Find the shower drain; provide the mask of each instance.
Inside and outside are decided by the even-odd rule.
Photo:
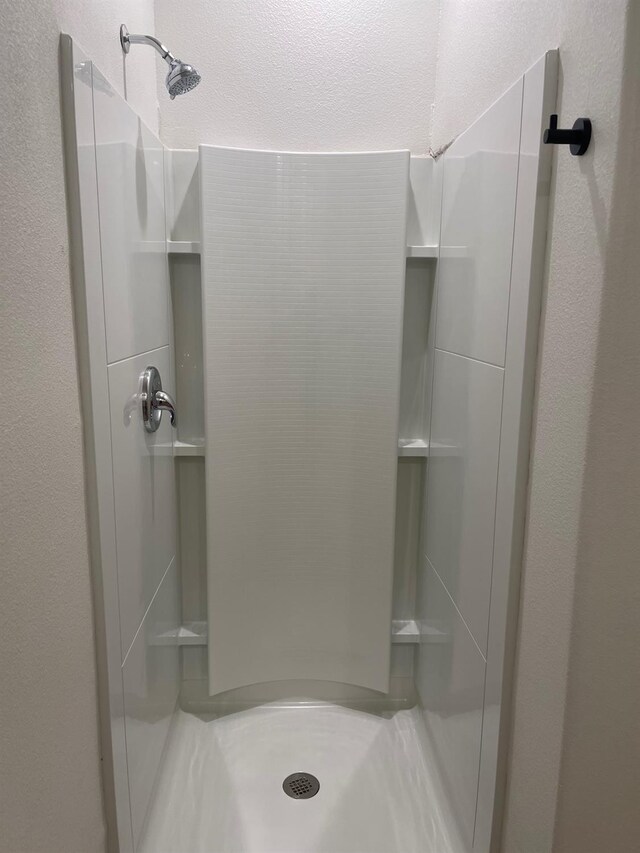
[[[318,793],[320,786],[318,779],[310,773],[297,772],[286,777],[282,785],[284,792],[290,797],[296,799],[308,799],[314,796]]]

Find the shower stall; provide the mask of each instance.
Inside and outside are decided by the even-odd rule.
[[[202,139],[198,150],[166,149],[70,37],[62,35],[61,62],[76,321],[82,391],[100,687],[105,799],[112,851],[232,853],[490,853],[499,840],[521,552],[550,160],[541,135],[555,104],[557,54],[548,52],[437,159],[413,156],[407,151],[294,152],[224,148]],[[122,47],[148,43],[168,62],[168,95],[188,95],[201,77],[153,37],[130,35],[122,28]]]

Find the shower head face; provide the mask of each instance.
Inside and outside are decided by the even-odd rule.
[[[172,100],[177,96],[187,93],[196,87],[200,83],[201,77],[193,66],[174,59],[170,64],[170,68],[166,78],[166,87]]]

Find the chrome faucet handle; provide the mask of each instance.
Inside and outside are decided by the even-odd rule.
[[[170,418],[170,422],[173,427],[177,427],[177,418],[176,405],[171,395],[164,391],[159,390],[155,392],[153,399],[153,407],[158,410],[169,412]]]
[[[168,411],[170,415],[170,422],[173,427],[177,427],[177,415],[175,402],[171,396],[162,390],[162,382],[159,372],[155,366],[148,366],[140,377],[140,397],[144,427],[147,432],[153,433],[159,428],[163,411]]]

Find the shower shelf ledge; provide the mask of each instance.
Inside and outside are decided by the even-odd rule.
[[[451,456],[458,455],[455,447],[441,444],[434,444],[430,446],[427,442],[418,439],[409,441],[403,440],[398,443],[398,456],[402,458],[425,458],[431,456]],[[191,441],[175,441],[173,445],[173,453],[175,457],[205,457],[204,439],[195,439]]]
[[[401,457],[426,458],[429,454],[429,444],[422,440],[402,440],[398,442],[398,456]]]
[[[406,258],[422,258],[437,259],[439,250],[438,245],[408,245],[406,248]]]
[[[420,640],[420,634],[417,622],[413,620],[392,620],[392,630],[391,634],[392,644],[417,644]]]
[[[200,241],[177,241],[167,240],[167,252],[170,254],[200,254],[201,248]]]
[[[206,646],[208,641],[208,627],[206,621],[193,621],[182,625],[178,630],[159,635],[156,640],[156,644],[161,645],[176,644],[182,646]],[[392,644],[417,644],[420,640],[420,633],[418,625],[414,620],[394,620],[392,624],[391,639]]]
[[[208,628],[206,621],[196,621],[187,623],[179,627],[177,632],[174,630],[162,633],[156,636],[151,644],[154,645],[207,646]]]
[[[170,254],[200,254],[201,250],[201,246],[200,241],[181,241],[167,240],[167,252]],[[438,245],[408,245],[406,248],[406,258],[419,258],[436,259],[438,256]]]
[[[183,441],[175,440],[173,446],[173,454],[177,457],[201,457],[205,456],[204,439],[194,439],[191,441]]]

